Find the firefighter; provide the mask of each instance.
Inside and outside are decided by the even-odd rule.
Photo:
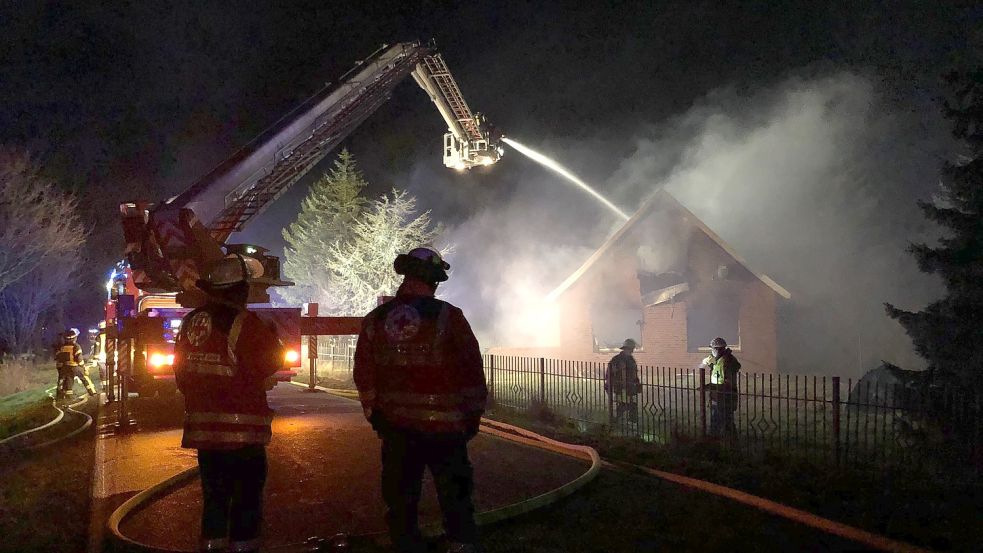
[[[729,436],[736,436],[734,417],[738,403],[738,390],[737,383],[738,375],[741,365],[723,338],[717,337],[710,342],[711,354],[703,360],[701,367],[711,369],[710,376],[710,383],[705,386],[710,392],[710,435],[716,437]]]
[[[64,398],[74,395],[74,380],[76,376],[82,382],[90,396],[96,395],[96,391],[88,375],[88,371],[84,365],[82,349],[77,340],[80,333],[76,328],[70,328],[64,333],[61,347],[56,352],[56,366],[59,377],[59,383],[55,398]]]
[[[258,551],[262,512],[262,498],[267,472],[266,446],[271,438],[272,411],[267,402],[265,381],[284,365],[284,350],[274,331],[246,308],[249,292],[249,279],[261,277],[264,270],[257,260],[239,255],[230,255],[216,262],[197,284],[208,296],[207,303],[185,316],[175,348],[175,374],[178,387],[185,397],[185,417],[182,447],[197,450],[203,500],[200,547],[202,551]]]
[[[478,551],[478,538],[472,498],[473,474],[466,444],[477,434],[487,395],[479,345],[462,311],[453,305],[434,298],[438,284],[447,280],[448,265],[435,250],[421,246],[397,257],[394,263],[395,272],[405,277],[394,298],[373,310],[365,317],[356,347],[353,374],[365,416],[382,440],[382,490],[387,509],[386,519],[392,541],[398,551],[414,553],[427,550],[418,525],[418,507],[424,471],[429,468],[434,480],[451,551],[460,553]]]
[[[626,412],[629,425],[638,425],[638,413],[637,396],[641,390],[637,364],[632,354],[637,345],[636,341],[628,337],[621,347],[621,352],[615,356],[609,361],[605,375],[604,389],[609,396],[614,414],[614,424],[621,424]]]

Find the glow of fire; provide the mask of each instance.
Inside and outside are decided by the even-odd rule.
[[[605,206],[615,213],[623,220],[627,221],[630,217],[599,193],[557,162],[509,138],[501,138],[504,142],[522,154],[551,170],[559,174],[591,195]]]

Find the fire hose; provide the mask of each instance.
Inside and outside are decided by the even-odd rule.
[[[74,409],[88,401],[88,397],[82,397],[78,401],[64,406],[64,410],[58,406],[55,398],[50,395],[51,391],[55,390],[55,387],[45,390],[52,402],[51,405],[58,413],[53,420],[41,425],[8,437],[0,441],[0,447],[13,448],[4,445],[15,440],[52,427],[64,420],[66,410],[85,418],[85,422],[79,427],[66,434],[38,444],[33,444],[22,449],[26,451],[40,449],[71,438],[82,432],[92,425],[93,421],[92,417],[86,413]]]
[[[780,517],[884,551],[895,553],[929,553],[929,550],[869,532],[770,500],[711,482],[623,462],[613,462],[602,460],[594,448],[558,441],[525,429],[490,419],[482,418],[481,432],[509,440],[588,460],[592,463],[587,471],[575,479],[549,492],[512,504],[477,514],[476,519],[479,525],[488,525],[521,515],[549,505],[575,492],[595,478],[602,466],[623,472],[647,475],[730,499]],[[141,551],[154,552],[185,553],[184,550],[160,549],[137,542],[123,535],[119,527],[126,517],[152,500],[164,495],[198,475],[197,466],[183,471],[136,494],[113,512],[108,521],[108,527],[112,536],[121,543]],[[344,535],[340,541],[323,540],[280,546],[270,550],[284,553],[325,550],[317,546],[335,547],[344,542]],[[317,386],[323,391],[354,400],[358,395],[350,390],[329,389]],[[423,529],[424,533],[432,537],[439,534],[439,526],[430,526]],[[367,535],[354,538],[371,538],[377,535]]]
[[[494,509],[476,514],[476,522],[480,525],[488,525],[519,516],[549,505],[577,491],[597,476],[601,469],[601,460],[596,450],[587,446],[568,444],[535,434],[523,429],[488,419],[482,419],[481,432],[524,443],[590,461],[591,465],[588,470],[573,480],[540,495]],[[143,544],[125,536],[119,527],[127,517],[153,500],[163,496],[198,476],[198,467],[191,467],[138,493],[118,507],[110,516],[107,525],[111,535],[116,541],[138,551],[184,553],[188,550],[163,549]],[[336,540],[321,540],[280,546],[269,549],[282,553],[309,551],[317,551],[319,546],[335,547],[342,541],[347,541],[348,536],[338,536]],[[440,536],[439,524],[423,527],[423,532],[430,537]],[[371,540],[381,538],[384,534],[355,535],[350,538]],[[351,398],[350,391],[321,389],[325,391],[336,392],[339,396]]]

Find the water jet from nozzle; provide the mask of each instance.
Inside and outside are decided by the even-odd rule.
[[[617,214],[622,220],[628,220],[629,216],[567,169],[555,161],[511,139],[502,137],[502,141],[530,159],[559,174],[588,193],[610,210]]]

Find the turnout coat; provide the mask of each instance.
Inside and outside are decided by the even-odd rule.
[[[265,445],[270,441],[272,413],[266,398],[266,380],[284,365],[284,350],[275,333],[253,313],[244,309],[216,303],[212,303],[193,311],[184,318],[175,349],[175,372],[177,385],[185,397],[186,412],[182,445],[186,448],[228,450],[250,445]]]
[[[372,412],[371,422],[376,430],[407,430],[425,433],[476,433],[485,407],[487,391],[479,345],[460,308],[434,298],[432,290],[422,282],[407,280],[399,289],[395,298],[373,310],[365,317],[356,348],[353,375],[364,410]]]

